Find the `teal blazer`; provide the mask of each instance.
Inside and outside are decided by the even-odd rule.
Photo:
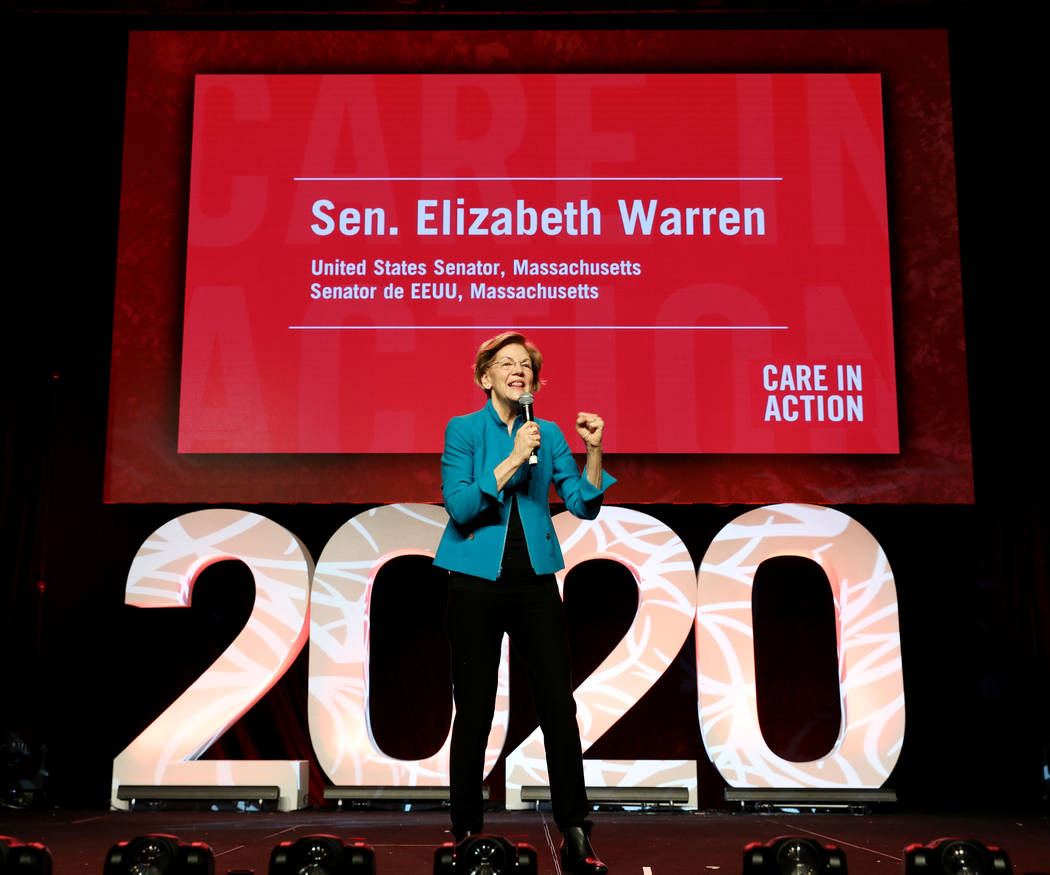
[[[441,460],[443,498],[450,517],[433,562],[440,567],[496,581],[500,573],[512,495],[517,490],[519,512],[532,565],[537,574],[552,574],[565,566],[562,552],[553,526],[549,504],[550,487],[552,483],[569,511],[579,518],[594,519],[600,511],[604,490],[616,480],[603,471],[601,489],[596,489],[579,471],[561,430],[553,422],[538,420],[541,436],[537,465],[522,465],[502,490],[497,490],[494,468],[511,454],[513,438],[489,401],[481,410],[451,419],[446,428],[444,449]],[[520,415],[513,426],[514,434],[524,421]]]

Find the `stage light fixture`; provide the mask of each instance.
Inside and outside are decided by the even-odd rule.
[[[188,843],[171,834],[148,834],[115,844],[108,852],[102,875],[214,875],[214,856],[210,846],[202,842]]]
[[[356,841],[348,843],[333,835],[317,834],[290,841],[283,841],[272,850],[268,871],[269,875],[337,875],[374,875],[376,870],[374,850],[364,842]]]
[[[52,857],[47,847],[42,844],[35,842],[27,843],[9,836],[0,836],[0,875],[52,875]]]
[[[467,837],[457,844],[445,843],[434,852],[434,875],[503,875],[537,875],[537,856],[534,847],[524,843],[513,844],[498,835],[481,834]]]
[[[1000,875],[1009,875],[1012,871],[1011,864],[1006,852],[997,847],[987,846],[975,841],[956,838],[942,838],[925,845],[916,843],[905,848],[905,875]]]
[[[848,875],[845,854],[834,845],[824,845],[806,837],[781,836],[764,843],[754,842],[745,846],[743,860],[743,875]]]

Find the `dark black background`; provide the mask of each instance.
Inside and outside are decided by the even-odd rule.
[[[155,527],[196,506],[102,504],[102,486],[120,179],[126,43],[129,29],[220,28],[938,27],[949,32],[976,502],[965,506],[845,506],[881,542],[894,568],[899,596],[907,712],[904,752],[889,782],[905,807],[1016,809],[1048,806],[1043,774],[1050,737],[1050,597],[1048,593],[1044,407],[1047,403],[1043,326],[1042,213],[1036,116],[1045,102],[1028,73],[1039,57],[1038,32],[992,3],[901,3],[769,4],[699,3],[652,13],[643,4],[605,3],[602,12],[564,4],[501,4],[515,14],[488,15],[485,4],[392,2],[358,5],[350,15],[331,5],[291,16],[270,3],[199,3],[188,0],[73,11],[21,6],[6,15],[6,178],[15,196],[4,199],[5,359],[0,625],[4,683],[0,695],[0,729],[14,730],[37,751],[46,745],[52,805],[90,807],[108,805],[111,759],[227,645],[251,609],[251,582],[246,570],[228,562],[204,572],[189,611],[143,611],[122,605],[130,557]],[[416,757],[436,748],[448,725],[447,671],[441,658],[419,665],[418,653],[441,649],[441,585],[425,562],[403,558],[382,573],[417,612],[408,627],[394,625],[392,605],[376,599],[374,645],[388,671],[376,678],[375,735],[391,754]],[[799,587],[796,621],[766,585],[759,588],[759,678],[766,736],[778,752],[821,752],[837,720],[827,692],[827,591],[791,564],[767,572]],[[695,707],[695,655],[690,642],[650,694],[601,741],[593,753],[611,757],[696,757],[702,806],[721,806],[724,784],[702,750]],[[277,686],[208,755],[312,759],[306,724],[306,651]],[[583,678],[628,624],[634,595],[615,567],[574,571],[566,588],[577,676]],[[316,557],[331,534],[364,506],[264,505],[253,508],[296,533]],[[714,534],[745,506],[649,505],[641,508],[672,526],[698,561]],[[514,666],[510,750],[534,725],[526,685]],[[805,690],[784,683],[792,668],[814,678]],[[313,766],[312,797],[318,800],[324,777]],[[493,795],[502,795],[499,765]]]

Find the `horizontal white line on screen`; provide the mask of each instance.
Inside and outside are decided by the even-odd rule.
[[[731,181],[736,182],[783,181],[783,177],[676,177],[663,176],[659,177],[295,177],[292,181],[352,182],[393,181],[432,182],[443,181],[469,182],[488,181],[554,181],[558,182],[569,181],[660,181],[677,182],[700,181]]]
[[[538,330],[667,330],[689,331],[728,330],[766,331],[789,330],[787,325],[746,325],[742,326],[728,325],[701,325],[697,326],[679,325],[516,325],[517,329]],[[505,325],[376,325],[372,326],[360,325],[289,325],[289,330],[453,330],[493,330],[506,329]]]

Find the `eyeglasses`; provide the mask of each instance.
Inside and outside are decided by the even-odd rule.
[[[510,359],[502,359],[491,364],[489,368],[497,368],[504,371],[508,371],[516,367],[532,372],[534,370],[532,362],[528,359],[517,362]]]

